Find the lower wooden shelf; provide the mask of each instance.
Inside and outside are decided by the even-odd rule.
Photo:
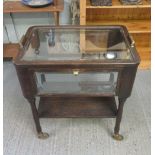
[[[136,47],[141,59],[141,62],[139,66],[140,69],[150,69],[151,65],[151,33],[133,33],[135,34],[131,34],[136,44]]]
[[[139,66],[139,69],[150,69],[151,67],[151,48],[149,47],[137,47],[137,50],[140,56],[141,60],[141,62]]]
[[[116,102],[114,97],[76,97],[52,97],[41,97],[38,110],[39,114],[39,117],[44,118],[50,118],[54,117],[59,118],[64,117],[68,118],[71,117],[71,118],[78,117],[105,117],[103,118],[109,117],[107,118],[111,117],[112,118],[116,116],[117,110]]]
[[[151,67],[151,61],[149,60],[142,60],[139,66],[139,69],[150,69]]]
[[[149,47],[145,47],[141,48],[142,47],[137,47],[137,49],[142,60],[151,60],[151,49]]]
[[[151,31],[151,24],[150,20],[146,20],[147,19],[143,20],[93,20],[89,21],[89,20],[85,23],[88,25],[125,25],[131,34],[132,33],[150,33]]]
[[[13,58],[14,59],[18,53],[19,51],[19,44],[17,43],[6,43],[4,44],[3,45],[3,58],[6,59],[12,59]]]

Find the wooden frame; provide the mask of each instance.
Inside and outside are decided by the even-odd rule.
[[[126,100],[131,94],[132,89],[137,69],[140,62],[139,56],[134,45],[130,48],[133,58],[133,59],[129,61],[118,60],[112,61],[100,60],[88,61],[90,60],[63,61],[57,60],[59,61],[25,61],[21,60],[24,54],[23,48],[21,48],[20,52],[14,62],[23,93],[24,96],[30,103],[38,134],[38,138],[47,138],[49,134],[42,132],[39,120],[40,117],[116,117],[116,122],[114,132],[114,138],[117,140],[122,140],[123,137],[119,134],[120,124],[122,116],[123,108],[124,104]],[[116,88],[115,93],[107,94],[102,93],[98,94],[76,94],[72,93],[56,94],[46,94],[42,95],[38,94],[36,83],[35,72],[51,72],[70,73],[75,71],[82,72],[86,73],[91,71],[92,73],[99,72],[109,72],[113,71],[118,72],[117,84]],[[72,28],[80,30],[81,29],[101,29],[109,26],[59,26],[61,27],[53,26],[43,26],[41,27],[32,27],[28,30],[22,43],[24,48],[26,47],[34,30],[38,28],[45,29],[53,28],[58,29],[72,29]],[[110,26],[108,27],[113,29],[117,28],[121,28],[126,39],[126,43],[131,46],[132,41],[128,33],[126,28],[122,26]],[[35,101],[36,96],[40,96],[40,102],[39,109],[36,108]],[[83,102],[78,105],[77,100],[72,100],[74,107],[69,107],[71,106],[71,102],[70,98],[77,98]],[[119,100],[119,106],[117,109],[114,96],[118,96]],[[56,112],[50,110],[51,106],[52,108],[54,103]],[[93,104],[88,104],[87,102],[92,99],[95,103]],[[67,109],[60,114],[58,109]],[[65,106],[64,101],[69,102],[65,104],[67,104],[68,108],[63,107]],[[109,111],[107,105],[111,106],[112,111]],[[82,103],[86,103],[83,108]],[[95,111],[91,112],[93,109],[97,109]],[[100,111],[102,108],[105,110]],[[99,98],[103,96],[105,98]],[[100,107],[104,105],[105,107]],[[71,110],[66,110],[69,108]],[[75,108],[77,110],[75,113]],[[61,102],[61,104],[58,103]]]

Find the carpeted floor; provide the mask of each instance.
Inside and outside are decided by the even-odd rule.
[[[111,137],[115,123],[115,119],[56,119],[41,119],[43,131],[49,132],[50,136],[47,140],[41,140],[37,138],[36,133],[35,127],[32,116],[30,106],[24,98],[21,92],[21,90],[16,74],[15,69],[12,63],[8,62],[4,62],[4,121],[4,155],[150,155],[150,142],[151,137],[150,134],[151,130],[150,115],[150,107],[151,109],[150,100],[150,89],[151,85],[150,80],[150,70],[139,70],[137,75],[133,90],[132,95],[127,101],[124,108],[124,112],[123,119],[121,125],[121,132],[124,136],[124,140],[120,142],[114,141]]]

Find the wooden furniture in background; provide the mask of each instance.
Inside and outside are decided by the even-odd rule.
[[[19,1],[4,1],[3,6],[3,13],[11,13],[9,14],[16,13],[29,13],[46,12],[53,13],[54,15],[56,25],[59,25],[59,14],[62,10],[63,12],[64,6],[64,0],[54,0],[54,5],[50,5],[46,7],[40,8],[35,8],[29,7],[25,5],[24,5]],[[19,44],[15,43],[7,43],[9,44],[4,44],[3,49],[3,58],[6,59],[10,59],[15,58],[19,47]]]
[[[140,68],[146,69],[150,68],[151,56],[151,7],[150,2],[146,1],[148,0],[143,0],[143,4],[141,5],[122,5],[119,0],[113,0],[112,2],[112,6],[91,6],[90,1],[91,0],[80,0],[80,24],[83,25],[125,25],[128,29],[130,33],[133,37],[136,43],[136,46],[139,53],[142,61],[141,60]]]
[[[3,46],[3,58],[5,58],[5,60],[9,60],[13,58],[15,58],[18,53],[19,49],[19,44],[17,43],[11,44],[13,43],[4,43]]]

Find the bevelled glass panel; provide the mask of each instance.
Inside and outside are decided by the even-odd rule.
[[[46,28],[43,28],[39,27],[41,28],[36,28],[31,34],[31,36],[29,36],[29,40],[27,40],[26,45],[24,48],[25,52],[24,57],[23,55],[22,60],[31,61],[48,61],[53,60],[51,61],[58,60],[110,60],[108,61],[117,60],[130,60],[133,58],[132,57],[129,46],[125,38],[125,35],[122,28],[101,28],[97,29],[93,28],[54,28],[50,27]]]
[[[117,83],[118,72],[90,72],[80,73],[76,75],[75,75],[71,73],[54,73],[36,72],[35,74],[37,87],[38,89],[38,94],[68,94],[66,93],[77,94],[115,94],[115,91]]]

